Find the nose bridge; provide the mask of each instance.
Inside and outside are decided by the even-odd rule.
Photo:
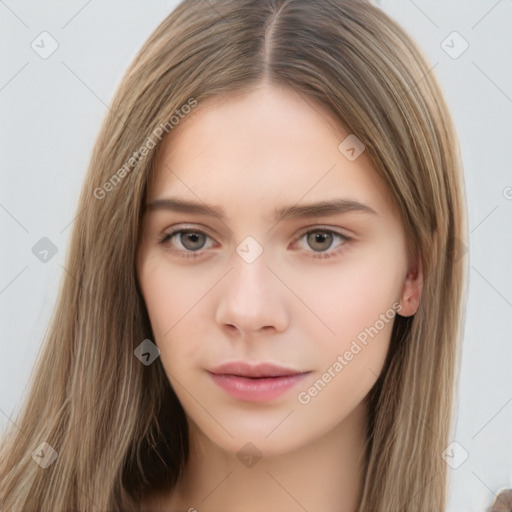
[[[265,251],[258,249],[252,240],[245,240],[237,247],[236,252],[233,256],[233,268],[226,277],[222,290],[216,313],[217,323],[233,325],[242,331],[256,331],[264,327],[272,326],[278,329],[283,328],[286,318],[286,309],[283,302],[284,297],[278,281],[268,267],[269,261]]]
[[[262,254],[253,260],[248,261],[239,255],[234,260],[234,268],[232,274],[233,285],[235,293],[244,296],[248,294],[254,297],[264,296],[269,294],[270,283],[268,278],[270,273],[267,267],[268,260],[267,255]]]
[[[252,311],[254,315],[259,309],[261,311],[263,304],[271,301],[273,292],[271,283],[269,283],[269,277],[273,277],[267,267],[267,257],[263,253],[254,260],[249,261],[237,254],[234,258],[234,267],[228,279],[225,298],[234,301],[232,305],[239,309],[243,308],[244,315],[248,315]]]

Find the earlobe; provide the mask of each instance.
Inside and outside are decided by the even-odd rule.
[[[409,268],[406,277],[399,303],[402,307],[398,313],[400,316],[407,317],[414,315],[418,308],[420,303],[423,285],[423,275],[421,263],[418,257]]]

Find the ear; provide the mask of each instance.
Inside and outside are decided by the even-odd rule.
[[[423,273],[420,258],[416,255],[411,261],[409,265],[400,298],[400,305],[402,306],[398,313],[400,316],[407,317],[414,315],[419,307],[423,286]]]

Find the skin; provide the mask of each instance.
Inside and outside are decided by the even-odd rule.
[[[227,217],[222,221],[210,216],[164,210],[152,210],[143,220],[143,235],[138,254],[137,271],[162,365],[186,413],[190,429],[191,456],[183,479],[174,490],[146,499],[142,510],[253,511],[355,511],[363,476],[362,467],[367,421],[366,397],[381,372],[389,344],[393,321],[389,321],[306,405],[298,400],[299,393],[308,390],[350,347],[355,338],[397,302],[402,316],[414,315],[420,299],[422,274],[416,259],[411,258],[400,219],[385,188],[364,152],[351,162],[337,148],[349,133],[324,109],[290,89],[262,84],[248,92],[216,99],[199,106],[170,133],[157,160],[157,170],[148,192],[148,200],[176,197],[222,207]],[[272,401],[259,403],[237,400],[215,384],[207,370],[227,360],[271,362],[309,373],[298,385]],[[336,197],[350,198],[370,206],[376,214],[354,211],[276,222],[272,218],[274,208],[315,202]],[[252,236],[264,250],[256,260],[248,264],[235,250],[247,236]],[[251,468],[243,464],[236,454],[250,441],[262,456]],[[207,237],[192,239],[178,235],[163,244],[159,241],[174,228],[203,230]],[[310,231],[324,232],[328,240],[319,242]],[[203,253],[198,259],[181,257],[186,251]],[[314,257],[329,252],[330,258]]]

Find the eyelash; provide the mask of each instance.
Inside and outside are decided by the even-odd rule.
[[[345,249],[345,246],[352,238],[330,229],[318,227],[317,228],[311,229],[301,234],[297,239],[298,240],[309,234],[314,233],[331,234],[342,239],[343,243],[338,248],[332,252],[327,252],[327,251],[316,253],[313,252],[312,258],[325,259],[336,256]],[[177,229],[165,234],[159,241],[160,244],[164,245],[177,234],[182,233],[187,233],[202,234],[209,238],[209,235],[203,231],[196,229],[188,229],[180,228],[182,229]],[[204,250],[193,251],[185,250],[180,250],[176,251],[170,251],[177,254],[181,257],[190,258],[196,258],[201,257]]]

